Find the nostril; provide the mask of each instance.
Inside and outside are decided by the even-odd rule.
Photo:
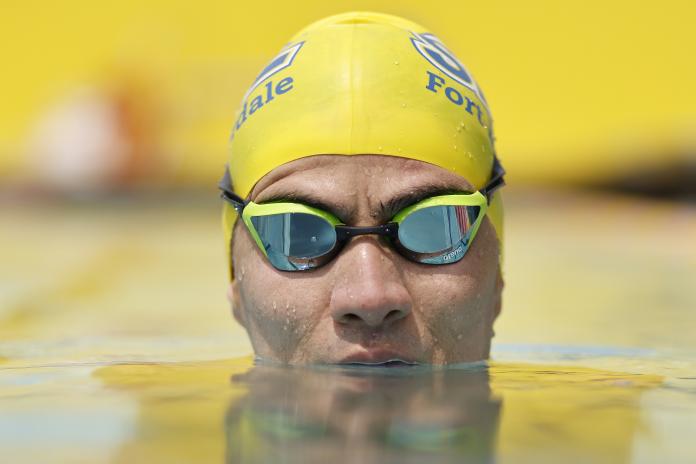
[[[345,323],[351,323],[356,322],[361,320],[361,318],[357,315],[353,313],[346,313],[348,314],[344,314],[340,319],[340,322]]]
[[[399,319],[404,315],[402,311],[396,309],[392,309],[394,310],[389,311],[387,315],[385,316],[384,321],[385,323],[389,323]]]

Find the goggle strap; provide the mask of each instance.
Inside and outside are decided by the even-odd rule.
[[[482,194],[486,197],[489,204],[492,200],[494,192],[505,185],[504,174],[505,176],[505,171],[501,164],[496,155],[494,155],[493,162],[491,178],[490,180],[484,188],[480,190]]]
[[[221,198],[231,204],[237,212],[239,214],[241,214],[243,210],[248,203],[248,201],[246,201],[234,193],[232,185],[228,167],[226,165],[224,172],[223,178],[219,181],[218,187],[221,191]]]

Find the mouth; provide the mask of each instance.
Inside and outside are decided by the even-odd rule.
[[[409,362],[398,359],[392,359],[387,361],[381,362],[357,362],[341,363],[341,365],[346,366],[366,367],[385,368],[395,368],[416,366],[419,364],[414,362]]]
[[[418,362],[412,360],[402,355],[396,353],[379,350],[370,350],[351,355],[339,361],[339,364],[352,366],[375,367],[391,368],[398,367],[405,367],[418,365]]]

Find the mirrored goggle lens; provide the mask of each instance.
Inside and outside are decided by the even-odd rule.
[[[409,257],[418,262],[432,264],[444,264],[459,261],[464,255],[468,247],[473,228],[480,212],[480,206],[434,206],[421,209],[410,214],[399,224],[398,237],[400,245],[410,252]]]
[[[321,217],[304,213],[283,213],[272,215],[251,217],[251,221],[266,251],[268,258],[272,265],[278,269],[291,271],[309,269],[321,265],[320,258],[332,251],[336,242],[336,234],[334,226]]]

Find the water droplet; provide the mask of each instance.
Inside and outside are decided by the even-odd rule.
[[[399,61],[394,61],[394,65],[399,65]]]
[[[458,339],[456,340],[461,340],[462,338],[462,334],[458,334],[456,338]]]
[[[404,108],[407,106],[406,103],[402,103],[401,106]]]
[[[454,150],[457,150],[457,145],[454,145]]]
[[[378,146],[378,151],[381,151],[379,152],[383,151],[383,147],[382,146]]]
[[[277,307],[276,301],[273,301],[272,304],[272,306],[274,310],[278,308]]]

